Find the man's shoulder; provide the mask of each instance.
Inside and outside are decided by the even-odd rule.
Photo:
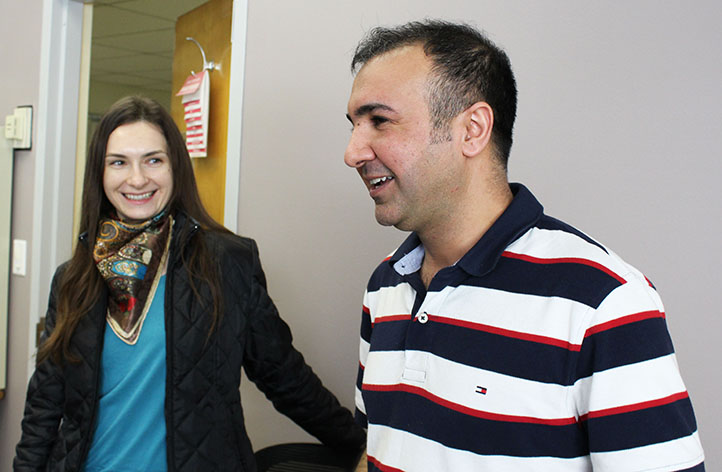
[[[634,268],[628,264],[609,248],[575,227],[558,219],[549,216],[543,215],[536,224],[523,235],[507,247],[504,254],[510,256],[517,255],[532,261],[550,264],[581,264],[601,271],[621,282]]]

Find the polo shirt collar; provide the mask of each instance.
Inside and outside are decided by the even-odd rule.
[[[514,241],[536,224],[543,213],[543,207],[528,189],[524,185],[513,182],[510,186],[513,196],[512,202],[497,220],[474,246],[455,264],[471,275],[480,277],[491,271],[495,266],[504,250]],[[415,272],[420,269],[424,254],[424,249],[417,234],[413,232],[389,259],[389,264],[393,266],[394,270],[401,275],[405,275]]]

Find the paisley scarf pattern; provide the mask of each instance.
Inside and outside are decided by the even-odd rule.
[[[136,224],[121,221],[116,217],[104,218],[99,222],[98,233],[94,247],[93,256],[96,266],[107,285],[109,290],[107,321],[114,332],[121,340],[131,345],[136,343],[167,259],[172,223],[172,218],[163,212],[144,222]]]

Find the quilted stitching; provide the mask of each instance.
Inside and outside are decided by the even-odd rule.
[[[199,303],[190,287],[187,274],[180,262],[178,248],[188,247],[177,240],[184,232],[176,230],[172,245],[168,284],[166,288],[167,372],[166,414],[170,471],[234,471],[255,470],[253,454],[244,426],[239,390],[242,367],[278,409],[328,445],[358,449],[365,441],[364,432],[354,423],[350,412],[340,406],[335,398],[322,384],[291,344],[291,335],[287,326],[280,318],[265,288],[265,277],[260,266],[255,241],[235,236],[203,233],[206,243],[221,264],[224,302],[224,314],[220,324],[209,339],[210,303]],[[46,361],[38,368],[31,381],[23,431],[15,463],[16,470],[40,470],[50,453],[49,470],[78,470],[91,438],[90,430],[96,401],[100,359],[98,345],[103,336],[105,305],[99,304],[79,325],[73,338],[73,350],[82,361],[61,368]],[[47,333],[54,324],[54,300],[51,294]],[[203,299],[210,300],[210,290],[203,286],[201,293]],[[60,432],[52,445],[47,439],[59,428]],[[184,218],[178,217],[177,227],[182,229]],[[59,411],[66,412],[61,422]]]

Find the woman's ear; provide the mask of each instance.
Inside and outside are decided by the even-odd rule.
[[[465,128],[465,135],[462,144],[462,152],[467,157],[473,157],[479,154],[488,146],[491,139],[494,118],[492,109],[488,103],[484,102],[476,102],[465,110],[462,114]]]

